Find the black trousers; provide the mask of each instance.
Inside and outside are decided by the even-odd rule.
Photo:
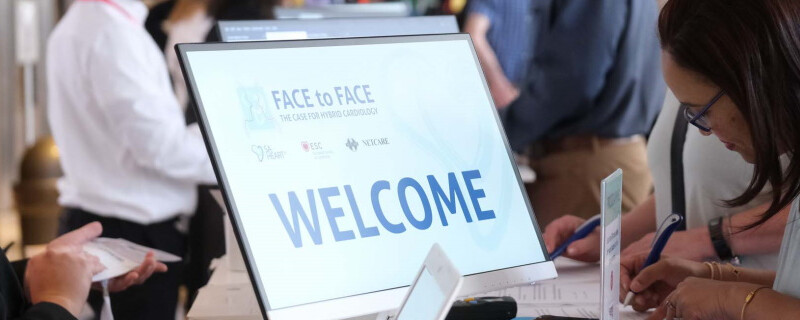
[[[183,263],[167,263],[169,270],[165,273],[155,274],[142,285],[132,287],[122,292],[111,294],[112,311],[116,320],[140,319],[155,320],[174,320],[178,301],[178,287],[182,283]],[[103,217],[80,209],[72,208],[66,208],[62,214],[59,230],[60,235],[95,221],[101,222],[103,229],[102,237],[122,238],[138,244],[165,251],[183,257],[186,251],[186,236],[180,233],[175,227],[176,219],[148,225],[143,225],[119,219]],[[101,293],[93,290],[89,297],[89,302],[98,317],[103,301]]]

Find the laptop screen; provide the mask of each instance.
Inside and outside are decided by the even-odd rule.
[[[270,310],[409,286],[431,245],[439,243],[460,271],[467,275],[538,263],[547,260],[539,234],[468,34],[426,36],[180,45],[181,57],[190,87],[197,101],[203,130],[246,253],[247,261]]]

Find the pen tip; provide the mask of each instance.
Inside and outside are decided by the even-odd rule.
[[[635,295],[634,294],[633,292],[628,292],[625,298],[623,305],[623,307],[626,307],[630,305],[630,303]]]

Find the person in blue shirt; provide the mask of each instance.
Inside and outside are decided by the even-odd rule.
[[[503,121],[512,149],[529,156],[538,179],[528,188],[538,221],[542,226],[565,214],[589,217],[600,212],[600,181],[619,167],[624,171],[623,211],[629,210],[649,195],[652,183],[646,159],[645,136],[651,128],[664,100],[665,88],[660,67],[660,50],[656,29],[657,1],[607,0],[542,0],[532,2],[533,53],[526,79],[519,96],[503,114]]]
[[[531,46],[531,1],[525,0],[474,0],[469,3],[464,31],[470,34],[496,105],[500,109],[504,108],[511,102],[516,99],[519,93],[518,87],[525,80],[528,62],[530,58]]]

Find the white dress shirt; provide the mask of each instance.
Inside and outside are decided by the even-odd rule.
[[[59,182],[60,204],[67,207],[76,207],[103,216],[117,218],[142,224],[150,224],[193,212],[197,201],[196,186],[201,183],[217,183],[201,136],[196,126],[187,127],[180,107],[172,91],[163,56],[142,25],[148,9],[138,0],[78,1],[70,8],[51,34],[47,49],[48,114],[51,128],[60,152],[61,165],[65,175]]]

